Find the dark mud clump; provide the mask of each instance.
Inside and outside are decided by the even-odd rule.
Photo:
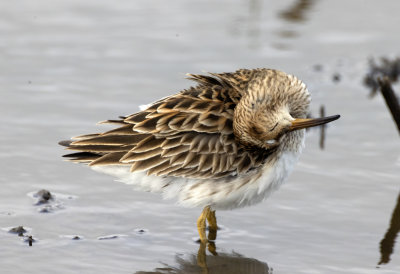
[[[380,64],[377,64],[373,58],[369,62],[369,69],[368,73],[364,76],[364,84],[371,89],[370,97],[375,95],[380,86],[378,79],[381,78],[387,77],[390,83],[396,82],[400,74],[400,58],[396,58],[392,60],[387,58],[383,57],[380,60]]]
[[[33,195],[36,199],[37,197],[37,202],[34,204],[38,205],[45,204],[50,203],[48,202],[54,199],[54,198],[50,191],[43,189]]]
[[[41,207],[37,210],[41,213],[50,213],[60,209],[63,209],[64,207],[63,203],[62,203],[59,198],[61,197],[56,197],[56,195],[45,189],[43,189],[33,193],[31,193],[28,195],[35,199],[35,201],[34,205],[36,206],[40,206]],[[68,199],[72,199],[73,197],[68,195]]]
[[[9,233],[17,234],[19,237],[23,237],[23,241],[28,243],[30,247],[31,245],[32,247],[33,242],[37,241],[32,237],[34,236],[30,235],[24,235],[24,234],[29,231],[22,226],[16,226],[18,227],[14,227],[8,230]]]
[[[334,73],[332,77],[332,81],[335,83],[339,83],[341,79],[341,75],[338,73]]]
[[[19,235],[17,236],[24,236],[22,235],[28,231],[22,226],[18,226],[16,227],[11,228],[8,232],[10,233],[17,234]]]
[[[136,234],[137,234],[141,235],[146,233],[149,231],[146,229],[139,228],[134,230]]]

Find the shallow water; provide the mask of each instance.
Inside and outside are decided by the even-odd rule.
[[[388,263],[376,268],[381,256],[379,245],[389,226],[399,193],[400,159],[399,136],[381,95],[369,100],[367,90],[362,84],[369,57],[396,56],[400,39],[398,32],[400,2],[393,0],[380,4],[375,1],[350,1],[340,4],[336,1],[160,1],[28,1],[0,2],[0,111],[0,153],[1,169],[0,186],[0,273],[132,273],[166,267],[173,273],[202,273],[197,261],[198,244],[195,223],[201,209],[183,209],[153,194],[136,192],[127,186],[82,166],[62,161],[60,156],[65,152],[56,143],[71,136],[104,130],[94,122],[135,112],[139,106],[188,87],[191,83],[184,79],[184,73],[233,71],[239,68],[272,67],[294,74],[307,83],[313,95],[312,114],[317,116],[321,105],[325,106],[327,115],[340,113],[343,118],[329,125],[324,151],[319,148],[319,130],[309,131],[305,150],[294,172],[287,183],[264,203],[245,209],[217,212],[218,221],[221,226],[216,243],[218,258],[207,252],[209,267],[215,273],[234,273],[232,269],[254,269],[256,274],[272,270],[276,273],[400,273],[400,256],[396,245]],[[35,240],[32,245],[6,230],[19,225],[26,227]],[[33,194],[42,189],[49,189],[56,197],[47,204],[35,205]],[[340,74],[339,81],[332,81],[334,74]]]

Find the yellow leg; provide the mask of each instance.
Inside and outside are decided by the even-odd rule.
[[[203,243],[209,242],[208,241],[206,235],[206,221],[211,211],[210,207],[208,206],[206,206],[203,210],[200,216],[197,221],[197,225],[198,231],[200,237],[200,241]]]
[[[211,209],[208,215],[207,214],[207,219],[209,226],[209,231],[208,240],[212,240],[212,241],[216,240],[217,234],[217,228],[218,230],[217,222],[215,214],[215,211],[211,211]]]
[[[209,242],[207,246],[209,252],[215,256],[219,255],[218,254],[216,251],[216,247],[215,242]]]
[[[208,270],[206,260],[206,243],[202,242],[201,241],[197,256],[197,262],[198,266],[202,268],[202,272],[204,273],[208,273]]]
[[[215,214],[215,211],[210,211],[210,213],[207,217],[209,231],[208,234],[208,241],[209,239],[208,249],[214,256],[218,255],[216,251],[215,241],[217,237],[217,228],[218,230],[217,222]]]
[[[217,222],[215,214],[215,211],[212,211],[210,207],[206,206],[203,210],[200,216],[197,221],[198,232],[200,237],[201,247],[202,247],[204,248],[207,243],[208,249],[213,255],[217,255],[215,243],[212,241],[215,241],[217,236],[217,228],[218,230]],[[208,238],[207,239],[206,230],[206,223],[208,220],[209,228]],[[201,256],[197,258],[201,258]]]
[[[200,237],[200,245],[199,250],[197,256],[197,263],[202,269],[202,273],[209,273],[206,261],[206,245],[209,251],[214,255],[218,255],[216,251],[216,247],[214,242],[216,239],[218,226],[216,220],[215,211],[212,211],[210,207],[206,206],[203,210],[200,216],[197,221],[198,232]],[[206,234],[206,224],[207,220],[209,225],[209,229],[208,240]]]

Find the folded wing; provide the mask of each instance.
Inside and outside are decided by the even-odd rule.
[[[126,165],[130,167],[131,172],[144,171],[149,175],[166,176],[206,179],[240,175],[263,164],[269,153],[269,151],[249,150],[236,143],[232,128],[233,118],[233,112],[240,94],[226,83],[220,83],[221,79],[213,78],[208,76],[190,75],[192,79],[198,81],[200,85],[156,102],[145,110],[116,120],[108,120],[101,123],[111,123],[119,125],[117,128],[103,133],[86,135],[73,138],[73,142],[62,142],[67,148],[79,152],[66,155],[71,161],[87,163],[91,166],[106,165]]]

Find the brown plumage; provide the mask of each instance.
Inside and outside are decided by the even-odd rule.
[[[146,171],[148,175],[169,176],[192,178],[219,178],[224,176],[239,175],[245,173],[250,169],[255,169],[261,166],[267,157],[274,149],[264,147],[258,148],[247,142],[241,143],[235,134],[233,128],[234,110],[244,93],[249,81],[257,74],[278,73],[274,71],[262,69],[252,70],[243,69],[233,73],[213,74],[209,76],[188,74],[189,78],[199,84],[179,93],[157,101],[144,110],[117,120],[108,120],[101,123],[111,123],[120,125],[120,127],[103,133],[85,135],[76,137],[67,146],[69,150],[75,150],[81,152],[64,155],[75,162],[85,162],[91,166],[102,165],[129,165],[132,172],[141,170]]]
[[[227,73],[204,75],[188,75],[197,85],[174,95],[162,99],[152,104],[144,110],[115,120],[109,120],[102,122],[118,125],[115,129],[101,133],[84,135],[59,143],[76,152],[66,155],[71,161],[86,163],[94,169],[116,176],[123,182],[136,185],[141,189],[163,193],[165,197],[176,197],[181,204],[187,206],[203,206],[204,210],[198,221],[199,236],[202,242],[206,241],[205,232],[205,221],[209,221],[211,235],[215,235],[217,228],[215,214],[211,209],[230,209],[255,204],[265,199],[271,192],[279,187],[291,171],[301,152],[304,142],[304,128],[320,125],[338,119],[339,115],[315,119],[305,119],[311,99],[305,84],[293,76],[276,70],[266,69],[242,69],[232,73]]]

